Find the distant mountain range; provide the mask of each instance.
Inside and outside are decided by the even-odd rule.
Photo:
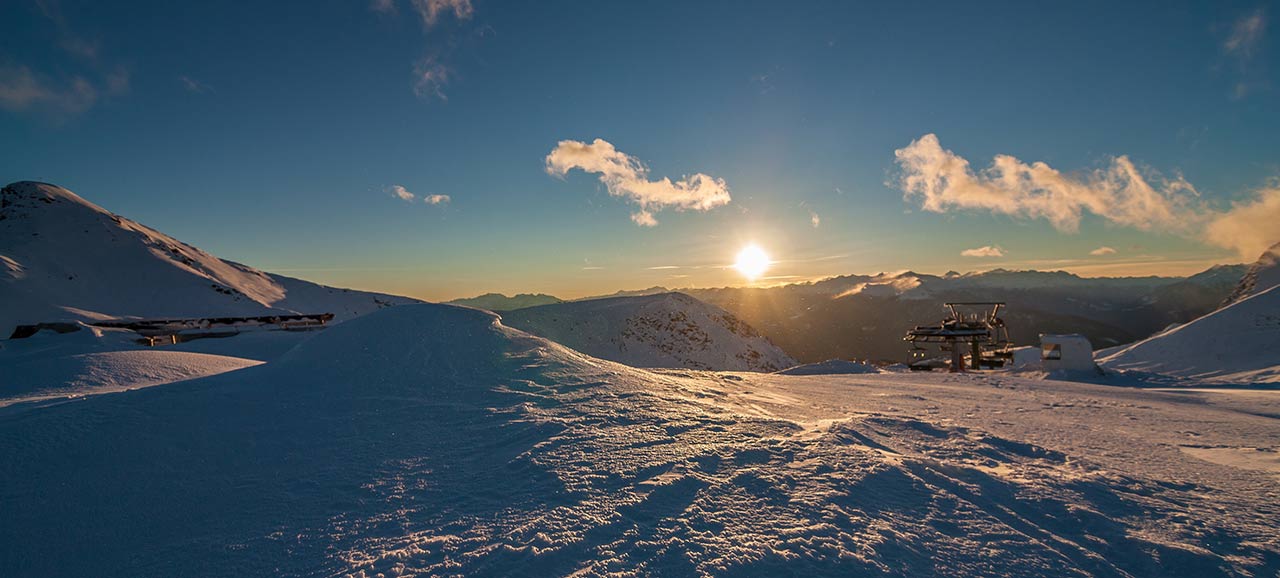
[[[1061,271],[1013,271],[1001,269],[963,274],[953,272],[940,276],[910,272],[839,276],[815,282],[766,288],[682,289],[678,291],[724,309],[763,333],[790,355],[804,363],[836,358],[906,361],[909,351],[901,338],[912,326],[936,322],[945,315],[943,303],[951,301],[1002,301],[1008,304],[1004,316],[1016,344],[1036,344],[1040,333],[1082,333],[1099,349],[1141,340],[1174,324],[1186,323],[1214,310],[1231,296],[1249,268],[1244,265],[1218,265],[1190,277],[1139,277],[1087,278]],[[645,296],[671,292],[663,286],[634,291],[621,291],[606,298]]]

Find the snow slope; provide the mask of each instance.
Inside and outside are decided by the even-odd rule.
[[[137,335],[130,331],[102,329],[81,325],[78,331],[66,334],[43,331],[25,339],[0,341],[0,407],[13,404],[102,394],[171,383],[235,370],[260,364],[261,360],[183,350],[188,345],[159,348],[151,348],[135,343]],[[249,338],[238,343],[242,352],[258,349],[259,339]],[[277,332],[296,343],[302,335]],[[225,342],[240,340],[236,339],[219,340]]]
[[[411,305],[377,312],[320,332],[274,362],[213,377],[46,407],[0,410],[0,575],[201,576],[651,575],[1138,576],[1274,575],[1280,568],[1275,471],[1269,461],[1280,438],[1280,403],[1260,397],[1221,405],[1208,395],[1023,380],[999,375],[900,374],[821,376],[640,370],[592,358],[503,326],[490,312],[440,305]]]
[[[390,305],[417,301],[407,298],[334,288],[271,274],[221,259],[133,221],[111,213],[58,186],[32,182],[19,182],[0,188],[0,332],[5,338],[15,325],[66,319],[89,320],[119,317],[187,317],[261,315],[271,313],[334,313],[340,321]]]
[[[1238,284],[1235,290],[1224,303],[1225,306],[1272,287],[1280,285],[1280,243],[1277,243],[1261,255],[1257,261],[1251,265]]]
[[[1280,383],[1280,284],[1257,292],[1207,315],[1113,352],[1097,361],[1105,369],[1139,371],[1200,380],[1231,383]]]
[[[503,314],[504,323],[551,340],[596,357],[612,360],[635,367],[677,367],[729,371],[774,371],[795,365],[795,361],[749,326],[724,310],[679,292],[644,296],[608,298],[560,303],[511,311]]]

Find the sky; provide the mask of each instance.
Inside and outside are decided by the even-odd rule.
[[[1276,27],[1280,4],[1268,2],[877,3],[829,2],[499,2],[484,0],[409,0],[203,3],[12,0],[0,8],[0,181],[37,180],[61,185],[97,204],[232,261],[317,282],[439,300],[491,292],[544,292],[567,298],[660,285],[673,288],[799,282],[839,274],[910,270],[1063,269],[1087,276],[1188,275],[1217,263],[1247,262],[1280,237],[1280,47]],[[729,265],[748,244],[762,248],[772,261],[765,275],[751,280]]]

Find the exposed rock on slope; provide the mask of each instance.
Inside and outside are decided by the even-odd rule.
[[[503,315],[504,323],[600,358],[612,360],[636,367],[665,367],[733,371],[774,371],[795,365],[795,361],[748,325],[726,311],[679,293],[665,293],[651,296],[607,298],[563,303],[517,310]]]

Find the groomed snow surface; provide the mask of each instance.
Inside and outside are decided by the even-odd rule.
[[[1023,379],[1007,375],[885,374],[804,376],[638,369],[600,360],[506,327],[490,312],[442,305],[407,305],[372,313],[317,333],[267,363],[190,381],[52,404],[16,404],[0,410],[0,575],[151,576],[603,575],[1275,576],[1280,570],[1280,478],[1275,457],[1280,438],[1280,402],[1272,391],[1158,391]]]

